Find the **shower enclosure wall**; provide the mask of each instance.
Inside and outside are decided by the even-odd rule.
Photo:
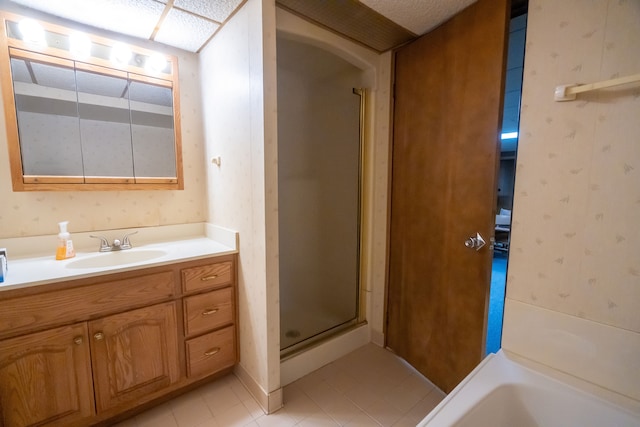
[[[357,323],[358,315],[360,214],[361,96],[353,91],[362,85],[363,74],[361,70],[333,54],[316,47],[279,35],[277,40],[278,82],[278,198],[279,202],[280,334],[282,355],[286,355],[327,335]]]

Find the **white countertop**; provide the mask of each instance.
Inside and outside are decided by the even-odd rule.
[[[4,282],[0,282],[0,292],[8,290],[46,284],[66,280],[77,279],[133,270],[141,268],[158,266],[169,263],[195,260],[215,256],[237,253],[236,234],[232,231],[218,228],[209,233],[211,227],[207,227],[206,236],[191,236],[181,239],[173,237],[170,241],[149,242],[142,238],[142,243],[137,246],[133,235],[134,248],[125,250],[99,253],[95,244],[92,250],[84,248],[76,250],[76,257],[64,260],[55,260],[54,247],[47,256],[31,256],[23,255],[12,259],[10,246],[8,249],[8,271]],[[232,235],[223,235],[228,232]]]

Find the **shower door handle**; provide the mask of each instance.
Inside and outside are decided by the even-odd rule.
[[[477,236],[468,238],[464,243],[467,248],[474,249],[478,252],[484,245],[485,247],[486,242],[483,238],[479,233],[476,233],[476,235]]]

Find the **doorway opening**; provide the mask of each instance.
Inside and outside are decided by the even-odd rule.
[[[496,353],[501,347],[502,328],[506,290],[506,284],[513,199],[517,151],[520,107],[523,73],[527,15],[526,8],[518,15],[511,18],[509,31],[507,64],[505,88],[500,160],[498,181],[494,252],[493,256],[490,294],[487,325],[486,353]]]

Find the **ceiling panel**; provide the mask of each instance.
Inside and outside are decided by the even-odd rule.
[[[213,1],[209,0],[174,0],[174,7],[175,7],[203,16],[220,23],[224,22],[242,2],[244,0],[217,0]]]
[[[220,25],[204,18],[173,8],[172,8],[167,15],[154,39],[159,42],[177,47],[188,51],[195,52],[199,50],[209,39],[214,33]]]

